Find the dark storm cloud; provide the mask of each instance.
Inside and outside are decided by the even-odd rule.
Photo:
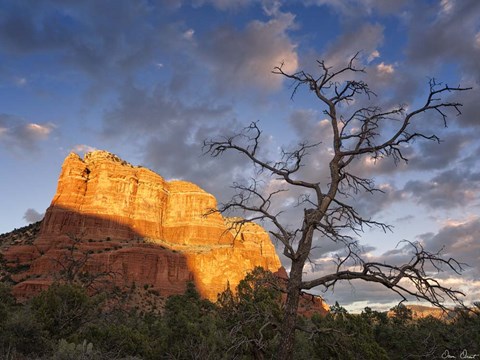
[[[460,158],[469,153],[472,146],[475,140],[475,136],[473,133],[457,132],[452,131],[445,133],[440,144],[435,141],[424,141],[419,143],[418,148],[409,159],[408,169],[415,170],[429,170],[446,168]]]
[[[231,187],[233,182],[244,182],[246,177],[250,174],[250,170],[243,158],[232,153],[228,153],[219,158],[212,159],[209,155],[202,155],[202,141],[215,133],[220,129],[214,128],[210,128],[211,132],[205,134],[209,128],[199,128],[194,135],[194,141],[188,144],[182,143],[182,139],[173,137],[168,139],[151,138],[144,150],[144,155],[145,161],[150,167],[161,175],[168,179],[181,179],[195,183],[203,189],[215,196],[218,202],[227,202],[235,194]]]
[[[152,28],[150,35],[157,38],[152,46],[160,47],[168,62],[163,64],[164,59],[155,60],[145,51],[139,51],[139,59],[146,57],[156,62],[162,79],[149,88],[138,85],[134,78],[118,71],[117,85],[121,80],[123,85],[114,90],[118,95],[115,105],[107,107],[103,117],[102,136],[112,142],[127,141],[129,145],[134,145],[146,164],[167,178],[180,178],[195,182],[209,191],[222,194],[225,201],[232,192],[228,189],[234,180],[246,176],[245,162],[237,156],[230,154],[214,160],[202,154],[201,143],[206,139],[230,132],[238,127],[233,106],[228,99],[249,97],[259,89],[265,94],[278,89],[282,80],[270,74],[272,68],[284,60],[289,70],[295,70],[297,58],[294,44],[287,33],[294,24],[294,16],[272,10],[270,19],[266,21],[250,21],[242,30],[227,27],[211,28],[205,33],[197,35],[194,29],[173,24]],[[118,31],[105,29],[102,33],[115,37],[131,30],[127,29]],[[182,7],[182,2],[171,2],[171,12]],[[138,24],[132,23],[132,32],[139,34]],[[213,6],[223,9],[222,1],[214,1]],[[143,39],[139,43],[148,43],[149,38]],[[165,46],[158,41],[171,41]],[[165,33],[162,28],[167,28],[170,32]],[[116,52],[112,49],[114,57]]]
[[[370,86],[382,79],[378,76],[375,76],[375,67],[368,68],[368,64],[375,59],[380,56],[379,50],[384,41],[384,26],[378,23],[364,21],[354,28],[347,28],[338,34],[335,38],[327,40],[325,47],[320,54],[315,50],[308,51],[304,56],[300,58],[300,68],[306,72],[315,75],[321,75],[321,70],[318,65],[317,60],[321,60],[325,61],[325,65],[330,68],[330,72],[337,71],[346,66],[356,53],[358,53],[354,66],[359,69],[365,68],[368,74],[354,73],[348,72],[337,77],[337,81],[356,79],[362,78],[363,81],[367,75]],[[391,80],[384,78],[383,83],[391,82]]]
[[[418,203],[434,209],[450,209],[458,207],[466,207],[470,205],[478,199],[478,191],[480,188],[480,173],[467,170],[451,169],[442,172],[428,181],[414,180],[408,181],[403,189],[404,194],[408,195]]]
[[[18,2],[12,3],[0,18],[0,41],[3,46],[3,51],[24,56],[50,53],[58,55],[57,63],[36,64],[36,66],[56,66],[56,72],[71,68],[79,70],[88,75],[95,88],[104,91],[118,84],[117,80],[127,78],[141,67],[153,65],[161,57],[168,58],[168,52],[183,47],[182,35],[185,30],[181,24],[165,20],[166,14],[161,7],[151,6],[145,1],[95,1],[67,2],[54,0],[47,2],[22,3]]]
[[[116,106],[104,115],[104,135],[108,137],[119,135],[149,135],[158,134],[167,138],[171,137],[173,132],[180,129],[188,134],[191,129],[195,129],[201,122],[223,119],[227,117],[232,110],[230,106],[224,105],[217,105],[213,102],[209,103],[196,99],[199,102],[186,103],[179,97],[171,96],[168,89],[159,85],[151,92],[128,83],[124,85],[120,92]]]
[[[379,190],[372,193],[364,192],[354,195],[350,198],[346,199],[345,202],[351,204],[364,219],[370,219],[379,221],[383,211],[389,207],[403,200],[401,192],[392,185],[384,183],[375,185]]]
[[[380,0],[308,0],[304,2],[308,5],[315,5],[322,6],[326,5],[331,7],[340,13],[340,14],[349,18],[371,15],[373,12],[377,11],[382,14],[398,13],[403,7],[409,3],[409,0],[392,0],[388,1]]]
[[[201,6],[206,4],[210,4],[221,10],[232,10],[239,9],[243,7],[247,6],[259,0],[193,0],[194,7],[195,6]]]
[[[52,52],[58,53],[60,61],[57,66],[76,69],[86,73],[92,83],[88,91],[92,98],[118,85],[123,80],[136,77],[138,70],[164,63],[177,79],[189,68],[211,86],[210,78],[221,92],[255,87],[265,90],[278,89],[282,81],[280,77],[270,74],[273,67],[285,62],[285,70],[294,71],[297,66],[296,44],[291,40],[288,33],[294,26],[294,15],[280,12],[278,7],[265,1],[264,10],[271,19],[265,21],[253,20],[242,29],[238,30],[232,27],[210,28],[206,34],[197,37],[194,29],[188,27],[179,10],[182,4],[151,3],[146,1],[102,1],[66,2],[52,1],[32,6],[20,3],[14,4],[0,18],[0,39],[5,51],[14,54],[29,55]],[[244,2],[210,1],[199,1],[196,6],[211,3],[220,10],[224,10],[234,4],[241,7]],[[184,77],[181,81],[192,80]],[[179,85],[173,81],[172,86]]]
[[[445,256],[453,258],[462,263],[466,263],[465,271],[463,276],[471,279],[478,280],[480,276],[480,218],[472,218],[462,222],[448,224],[439,230],[439,232],[433,236],[424,236],[425,247],[431,249],[443,249]]]
[[[294,15],[289,13],[279,13],[271,19],[265,22],[255,20],[248,23],[246,27],[240,31],[232,27],[226,26],[216,29],[203,40],[202,46],[198,49],[202,58],[206,60],[206,65],[210,67],[216,87],[223,92],[239,89],[254,88],[270,91],[277,89],[281,86],[282,78],[271,73],[275,66],[279,66],[284,63],[285,72],[294,72],[297,68],[298,62],[295,43],[290,39],[288,32],[294,25]]]
[[[342,26],[342,32],[335,38],[329,42],[321,55],[309,56],[314,59],[325,59],[328,66],[345,66],[355,53],[360,52],[355,67],[366,70],[366,74],[348,74],[349,79],[360,79],[366,82],[374,92],[380,95],[373,99],[375,104],[385,109],[413,101],[418,94],[420,82],[419,77],[423,78],[426,73],[417,71],[410,63],[407,67],[402,61],[393,63],[389,62],[384,57],[383,51],[387,41],[391,41],[389,33],[385,39],[384,26],[378,22],[377,16],[395,16],[404,25],[406,21],[405,17],[412,9],[412,1],[406,0],[385,1],[379,0],[350,0],[346,1],[328,0],[311,0],[306,4],[328,7],[338,13]],[[302,59],[304,65],[310,73],[316,68],[316,64]],[[361,107],[366,99],[356,98],[356,106]]]
[[[377,0],[349,0],[345,1],[333,0],[310,0],[305,3],[309,5],[327,6],[339,12],[345,21],[344,25],[346,29],[353,28],[358,30],[358,22],[374,15],[396,15],[406,27],[409,33],[409,42],[407,46],[407,62],[409,66],[404,69],[406,73],[412,70],[412,66],[417,62],[422,62],[426,69],[431,69],[433,65],[444,65],[445,59],[449,59],[456,62],[461,61],[464,69],[476,76],[478,81],[480,75],[478,59],[480,50],[480,40],[478,24],[478,14],[480,10],[480,3],[475,0],[456,1],[452,0],[437,1],[432,3],[404,0],[387,1]],[[358,44],[354,52],[362,49],[367,50],[362,47],[363,42],[346,41],[344,49],[349,49],[348,42]]]
[[[361,51],[361,55],[365,60],[375,51],[380,47],[384,40],[384,27],[379,24],[373,24],[367,23],[358,28],[345,32],[337,38],[331,46],[326,50],[326,61],[327,65],[343,66],[347,65],[352,56]]]
[[[194,182],[215,195],[222,194],[220,200],[226,201],[232,193],[229,188],[234,180],[242,177],[244,172],[248,173],[243,166],[248,166],[242,158],[234,154],[230,154],[214,159],[206,155],[202,155],[202,145],[204,140],[235,131],[239,126],[233,118],[232,108],[226,106],[203,103],[186,104],[177,98],[171,98],[166,90],[160,87],[151,93],[130,85],[124,87],[117,106],[105,114],[103,135],[112,142],[122,138],[135,145],[143,156],[144,163],[166,178],[179,178]]]
[[[52,12],[47,15],[43,15],[40,19],[36,19],[34,13],[41,12],[41,8],[35,3],[24,6],[18,3],[11,2],[7,5],[9,12],[5,11],[0,18],[0,37],[3,48],[15,52],[23,53],[41,50],[49,50],[59,48],[68,44],[69,39],[74,35],[73,31],[76,26],[66,26],[61,20],[61,16],[59,12]]]
[[[473,85],[470,83],[465,84],[465,86],[473,86],[472,90],[465,92],[458,93],[451,97],[451,100],[459,102],[463,104],[461,108],[462,115],[457,118],[450,123],[456,123],[460,126],[472,127],[476,128],[472,134],[477,134],[477,139],[480,134],[480,103],[478,99],[480,99],[480,80],[477,80]],[[479,72],[480,75],[480,69]]]
[[[43,219],[44,215],[44,213],[40,213],[35,210],[35,209],[30,208],[26,210],[24,215],[23,218],[26,222],[30,224],[31,223],[37,222]]]
[[[222,119],[227,116],[232,109],[227,106],[216,106],[212,104],[202,103],[198,103],[188,104],[179,98],[170,96],[168,90],[161,86],[157,86],[151,93],[144,89],[138,88],[131,84],[126,84],[122,89],[116,106],[105,114],[104,121],[104,135],[108,137],[117,135],[119,133],[137,135],[137,134],[148,135],[160,134],[168,138],[178,129],[187,133],[198,125],[203,121]]]
[[[412,215],[407,215],[405,216],[400,217],[396,219],[395,218],[395,222],[405,223],[409,223],[410,221],[415,219],[416,218]]]
[[[144,1],[69,2],[52,0],[31,7],[21,3],[13,4],[0,18],[0,39],[6,52],[23,56],[56,53],[60,60],[47,66],[56,66],[58,72],[72,69],[88,74],[87,100],[95,101],[106,94],[117,99],[117,105],[107,105],[103,121],[103,135],[112,142],[129,139],[150,162],[154,158],[153,151],[159,151],[172,157],[182,154],[181,160],[166,162],[173,166],[168,176],[189,178],[202,150],[195,143],[207,128],[212,133],[223,127],[212,123],[227,122],[230,129],[231,105],[223,100],[225,95],[235,97],[231,90],[242,89],[241,95],[255,93],[255,87],[267,92],[279,89],[282,79],[271,74],[271,69],[285,60],[287,70],[295,70],[297,65],[296,45],[287,34],[295,24],[293,14],[280,12],[274,3],[263,2],[269,19],[265,21],[253,20],[242,29],[207,27],[208,33],[199,36],[174,15],[182,6],[181,2],[168,1],[168,10],[164,10],[167,4]],[[142,70],[158,67],[159,80],[151,79],[151,85],[135,86]],[[226,9],[228,4],[221,1],[198,1],[195,6],[210,3],[219,9]],[[212,96],[218,88],[222,95],[214,100]],[[225,166],[225,171],[236,167]],[[240,7],[244,2],[236,2]]]
[[[377,11],[381,14],[397,14],[401,13],[402,9],[413,1],[407,0],[392,0],[388,1],[380,0],[356,0],[361,4],[362,4],[366,7],[368,12]]]
[[[347,58],[360,50],[367,63],[365,68],[367,72],[363,79],[381,96],[374,100],[385,108],[405,103],[409,104],[422,92],[426,89],[428,77],[434,77],[440,67],[456,64],[461,77],[448,85],[455,86],[460,82],[464,86],[475,85],[472,91],[455,95],[465,105],[462,109],[464,116],[458,118],[458,123],[466,125],[480,125],[480,104],[477,100],[480,96],[478,85],[480,81],[480,64],[477,60],[480,56],[480,31],[478,27],[478,13],[480,13],[480,3],[475,0],[461,1],[446,0],[432,3],[405,1],[386,1],[355,0],[347,1],[325,0],[311,0],[309,4],[328,6],[339,11],[346,19],[343,26],[345,30],[327,49],[323,56],[333,64],[343,64]],[[398,63],[388,63],[383,57],[383,29],[378,24],[365,24],[365,20],[374,14],[383,15],[388,14],[395,15],[408,34],[406,57]],[[449,80],[439,78],[440,82]]]
[[[462,109],[464,116],[459,118],[459,124],[479,126],[480,103],[477,101],[480,97],[480,61],[480,30],[479,25],[480,2],[473,0],[458,1],[446,0],[434,6],[429,6],[420,11],[413,13],[410,22],[409,35],[410,39],[407,49],[408,62],[417,66],[421,65],[430,69],[453,63],[457,64],[462,77],[459,81],[465,86],[475,86],[472,91],[454,95],[465,105]],[[458,84],[448,84],[453,86]]]
[[[420,62],[431,65],[433,64],[444,65],[439,61],[454,60],[462,63],[463,67],[476,76],[476,81],[480,80],[480,65],[477,60],[480,55],[480,47],[477,43],[480,3],[475,0],[456,1],[449,0],[437,2],[436,6],[421,4],[423,10],[411,13],[410,43],[407,51],[410,61]]]
[[[465,167],[468,168],[474,168],[478,162],[479,158],[478,155],[480,152],[480,146],[475,144],[476,145],[472,145],[471,149],[472,149],[471,153],[466,155],[465,157],[461,159],[460,164],[460,165]]]
[[[411,198],[419,204],[435,209],[450,209],[458,207],[467,207],[478,199],[478,191],[480,188],[480,173],[468,170],[454,169],[450,169],[442,172],[427,181],[415,180],[408,181],[403,188],[403,193]]]

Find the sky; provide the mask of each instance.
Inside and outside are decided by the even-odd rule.
[[[216,159],[202,154],[202,141],[238,130],[255,120],[263,130],[263,152],[273,160],[281,148],[303,141],[323,142],[309,158],[302,175],[322,177],[329,159],[328,139],[323,108],[307,90],[299,91],[292,100],[292,83],[271,71],[282,63],[284,70],[318,72],[315,60],[325,60],[328,66],[340,67],[359,51],[358,66],[366,69],[363,78],[377,94],[377,104],[385,108],[404,103],[409,110],[424,103],[431,77],[453,86],[471,86],[474,90],[447,96],[463,103],[462,116],[450,112],[447,128],[436,114],[425,114],[415,126],[436,133],[443,142],[416,142],[407,149],[409,164],[365,159],[354,165],[359,173],[372,177],[386,193],[355,198],[355,206],[363,213],[394,226],[393,234],[369,230],[360,239],[367,258],[401,262],[409,257],[400,240],[420,241],[427,249],[439,250],[469,265],[461,277],[442,272],[436,275],[447,283],[468,293],[466,301],[480,300],[480,100],[480,2],[476,0],[194,0],[82,1],[56,0],[0,0],[0,155],[1,173],[0,234],[41,219],[53,196],[63,159],[72,151],[82,154],[98,148],[112,152],[131,163],[146,166],[168,179],[183,179],[194,182],[224,202],[232,195],[231,184],[251,176],[251,165],[233,153]],[[337,301],[351,309],[389,306],[396,298],[380,287],[360,283],[338,286],[335,291],[323,294],[330,303]],[[305,275],[328,270],[338,247],[325,245],[312,254],[312,264]],[[297,194],[287,193],[278,206],[292,205]],[[267,185],[275,189],[275,179],[269,179]]]

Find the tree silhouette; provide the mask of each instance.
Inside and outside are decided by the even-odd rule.
[[[310,165],[305,159],[319,143],[302,142],[290,150],[282,149],[280,159],[270,159],[260,150],[262,142],[262,132],[256,121],[252,123],[242,131],[232,135],[206,140],[204,144],[204,152],[217,157],[228,151],[240,153],[255,166],[257,176],[269,176],[280,180],[285,185],[279,190],[269,191],[257,177],[247,184],[234,184],[236,193],[229,202],[220,205],[218,212],[240,211],[247,214],[247,219],[238,219],[235,225],[240,226],[247,221],[269,221],[272,226],[271,234],[280,244],[291,265],[287,288],[287,295],[281,332],[282,338],[277,355],[277,359],[292,359],[300,291],[320,286],[326,289],[333,288],[337,282],[359,280],[377,283],[395,292],[404,300],[409,296],[428,301],[437,306],[443,307],[445,301],[460,302],[461,292],[443,285],[430,275],[431,270],[447,269],[458,273],[462,271],[462,264],[455,259],[442,257],[441,253],[426,251],[419,242],[406,242],[411,249],[411,259],[403,265],[392,265],[381,262],[369,262],[364,259],[356,236],[360,235],[366,227],[375,227],[386,231],[391,229],[389,225],[361,215],[355,207],[348,202],[349,198],[360,193],[374,193],[382,190],[375,185],[374,179],[359,174],[351,164],[365,157],[373,159],[390,158],[397,162],[407,162],[405,146],[417,141],[440,141],[437,135],[426,133],[413,126],[414,122],[427,113],[436,113],[447,126],[448,109],[452,109],[460,114],[461,103],[444,99],[448,93],[465,91],[471,88],[449,86],[430,79],[429,92],[423,105],[411,111],[404,105],[384,110],[379,106],[358,106],[363,97],[374,98],[375,94],[365,81],[354,79],[365,70],[356,66],[358,53],[350,59],[347,65],[338,70],[328,67],[324,61],[317,61],[320,74],[314,75],[301,71],[290,74],[284,71],[283,66],[275,67],[273,73],[290,79],[293,83],[293,97],[299,88],[305,86],[317,98],[328,120],[331,139],[331,156],[325,163],[329,170],[327,183],[319,176],[313,182],[302,175],[302,170]],[[337,257],[335,271],[318,276],[310,280],[304,280],[302,275],[316,241],[323,243],[332,241],[345,247],[345,255]],[[298,225],[292,227],[292,218],[286,223],[281,210],[272,204],[285,191],[300,190],[299,205],[304,207],[303,213],[298,220]]]

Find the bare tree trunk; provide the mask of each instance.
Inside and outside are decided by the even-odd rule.
[[[297,311],[299,302],[301,282],[302,278],[303,263],[299,262],[293,262],[287,289],[287,295],[283,320],[282,322],[280,343],[278,348],[277,359],[282,360],[288,360],[293,359],[293,353],[295,341],[295,334],[297,318]]]

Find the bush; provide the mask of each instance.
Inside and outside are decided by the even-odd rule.
[[[26,306],[15,309],[10,315],[0,328],[0,355],[11,353],[16,353],[33,358],[37,355],[43,355],[51,351],[52,347],[48,332],[43,329],[43,324],[39,322]]]
[[[11,288],[7,284],[1,283],[0,284],[0,325],[7,320],[8,317],[11,312],[13,307],[15,304],[15,299],[11,293]]]
[[[48,331],[52,339],[56,339],[67,338],[74,333],[80,332],[85,325],[97,318],[101,311],[101,304],[104,299],[102,296],[89,297],[85,289],[77,285],[59,284],[54,284],[50,288],[31,300],[29,306],[34,316],[39,323],[43,324],[44,329]]]

